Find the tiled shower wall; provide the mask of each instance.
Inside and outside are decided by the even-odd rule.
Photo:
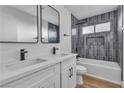
[[[118,47],[118,60],[121,66],[122,66],[122,57],[123,59],[122,54],[123,45],[121,44],[123,44],[122,41],[123,36],[122,33],[123,35],[122,30],[122,6],[119,6],[118,9],[118,16],[117,27],[118,25],[117,31],[118,39],[117,37],[118,45],[117,43]]]
[[[118,25],[117,29],[117,33],[118,37],[117,35],[118,39],[117,37],[118,44],[117,42],[118,48],[118,60],[119,64],[122,69],[122,78],[120,79],[123,79],[123,51],[122,53],[123,49],[123,33],[122,29],[123,25],[123,6],[119,6],[118,9],[118,14],[117,27]]]
[[[86,58],[90,58],[94,59],[110,61],[116,62],[118,61],[117,57],[118,59],[117,39],[117,13],[118,11],[116,10],[114,11],[113,11],[102,14],[88,18],[84,19],[78,21],[73,15],[72,18],[72,28],[79,28],[77,29],[77,33],[76,35],[72,35],[72,52],[75,53],[77,47],[78,50],[78,53],[81,57]],[[105,22],[111,22],[111,25],[110,29],[112,29],[108,32],[94,33],[92,34],[82,35],[82,28],[83,26],[87,26],[103,23]],[[101,44],[101,46],[95,45],[97,46],[92,46],[94,47],[92,48],[89,47],[93,47],[88,45],[89,42],[97,42],[98,40]],[[74,25],[78,23],[79,23],[78,25]]]

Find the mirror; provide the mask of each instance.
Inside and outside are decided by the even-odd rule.
[[[52,7],[51,6],[43,5],[42,7],[41,5],[41,10],[42,20],[41,18],[42,22],[42,30],[41,33],[42,31],[41,35],[41,39],[42,43],[59,43],[59,12]]]
[[[11,42],[16,43],[23,43],[27,42],[32,43],[37,43],[38,41],[38,36],[37,25],[38,27],[37,22],[37,6],[33,5],[1,5],[0,8],[0,42],[3,43],[7,43]]]

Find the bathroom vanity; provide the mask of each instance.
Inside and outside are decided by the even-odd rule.
[[[40,57],[29,59],[25,60],[25,53],[29,52],[33,49],[29,49],[29,51],[26,50],[25,49],[26,47],[20,49],[20,61],[16,61],[18,62],[8,60],[1,63],[0,64],[0,87],[7,88],[7,87],[12,88],[61,88],[65,87],[68,88],[75,87],[76,85],[76,54],[56,54],[56,50],[58,50],[55,44],[53,55],[40,56]],[[42,44],[51,44],[60,43],[60,15],[59,11],[55,9],[51,6],[44,5],[40,6],[41,5],[35,6],[36,5],[28,6],[29,5],[17,6],[9,5],[7,6],[0,6],[0,17],[1,21],[0,34],[0,43],[16,43],[37,44],[37,46],[42,48]],[[40,50],[39,48],[38,52],[35,52],[34,55],[35,57],[35,53],[38,53],[43,50]],[[42,42],[41,46],[40,46],[39,42],[40,41]],[[42,49],[46,51],[47,48]],[[12,11],[11,13],[7,11]],[[17,59],[13,59],[11,60],[15,60]],[[38,33],[43,33],[41,34]]]
[[[48,59],[43,59],[45,60],[39,58],[37,59],[27,60],[20,63],[21,62],[16,62],[12,64],[8,64],[1,66],[2,69],[0,73],[0,87],[6,88],[10,87],[8,88],[62,88],[66,87],[67,88],[71,88],[76,86],[76,54],[56,54],[58,55],[53,55],[49,57],[46,58]],[[43,58],[45,58],[44,56]]]

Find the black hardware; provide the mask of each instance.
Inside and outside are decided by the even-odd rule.
[[[70,79],[72,75],[71,72],[71,67],[69,70],[69,77]]]
[[[59,48],[53,47],[53,54],[55,55],[56,54],[56,50],[59,50]]]
[[[76,47],[75,52],[78,53],[78,48],[77,49]]]
[[[29,52],[24,50],[26,49],[20,49],[20,59],[21,61],[25,60],[25,53],[27,53]]]
[[[73,68],[72,66],[69,70],[69,77],[71,78],[73,75]]]
[[[69,36],[71,35],[65,34],[63,35],[65,36]]]
[[[71,78],[73,75],[73,67],[71,67]]]

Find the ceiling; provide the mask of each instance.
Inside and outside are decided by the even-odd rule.
[[[24,12],[33,16],[37,16],[37,7],[34,5],[8,5],[8,7],[12,8],[12,7],[20,11]]]
[[[93,16],[107,12],[112,11],[117,9],[118,5],[65,5],[64,7],[68,9],[76,18],[80,20],[81,19],[87,18]]]

